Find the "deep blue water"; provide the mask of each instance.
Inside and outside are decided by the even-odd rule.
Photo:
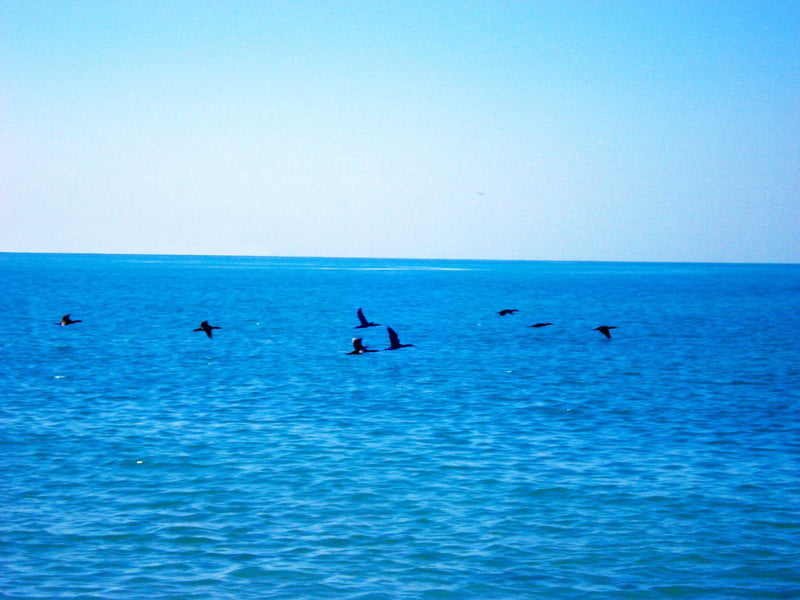
[[[0,598],[359,598],[800,598],[800,266],[376,260],[0,254]],[[352,336],[380,351],[388,345],[387,324],[414,348],[352,356]],[[381,327],[354,330],[358,307]],[[220,327],[211,339],[193,330],[205,319]],[[65,312],[82,323],[56,327]],[[594,327],[616,325],[607,341]],[[518,308],[518,313],[500,318],[501,308]],[[549,328],[528,328],[538,321],[554,322]]]

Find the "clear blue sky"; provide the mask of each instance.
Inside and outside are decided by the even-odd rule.
[[[5,2],[0,10],[0,251],[88,252],[602,260],[800,262],[800,1],[715,2],[437,2],[320,1],[216,2]]]

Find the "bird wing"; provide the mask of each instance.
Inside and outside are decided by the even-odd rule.
[[[357,312],[358,318],[361,324],[365,326],[368,325],[368,321],[365,317],[361,308],[359,308]]]
[[[399,338],[397,334],[391,327],[387,327],[390,340],[390,343],[391,347],[396,347],[400,345]]]

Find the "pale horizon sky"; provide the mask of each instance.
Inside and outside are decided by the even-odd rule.
[[[0,252],[59,252],[495,259],[800,263],[800,2],[300,2],[4,2],[0,15]]]

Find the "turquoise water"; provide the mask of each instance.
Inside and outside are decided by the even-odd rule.
[[[800,266],[502,262],[0,254],[2,325],[0,345],[0,598],[798,598],[800,588]],[[348,356],[357,335],[374,350],[388,347],[387,324],[414,348]],[[382,326],[355,330],[357,308]],[[194,330],[203,319],[220,327],[211,339]],[[603,324],[616,326],[609,341],[592,328]],[[82,323],[55,326],[65,312]],[[527,326],[542,320],[554,324],[539,330]],[[502,308],[519,308],[515,315],[497,316]]]

